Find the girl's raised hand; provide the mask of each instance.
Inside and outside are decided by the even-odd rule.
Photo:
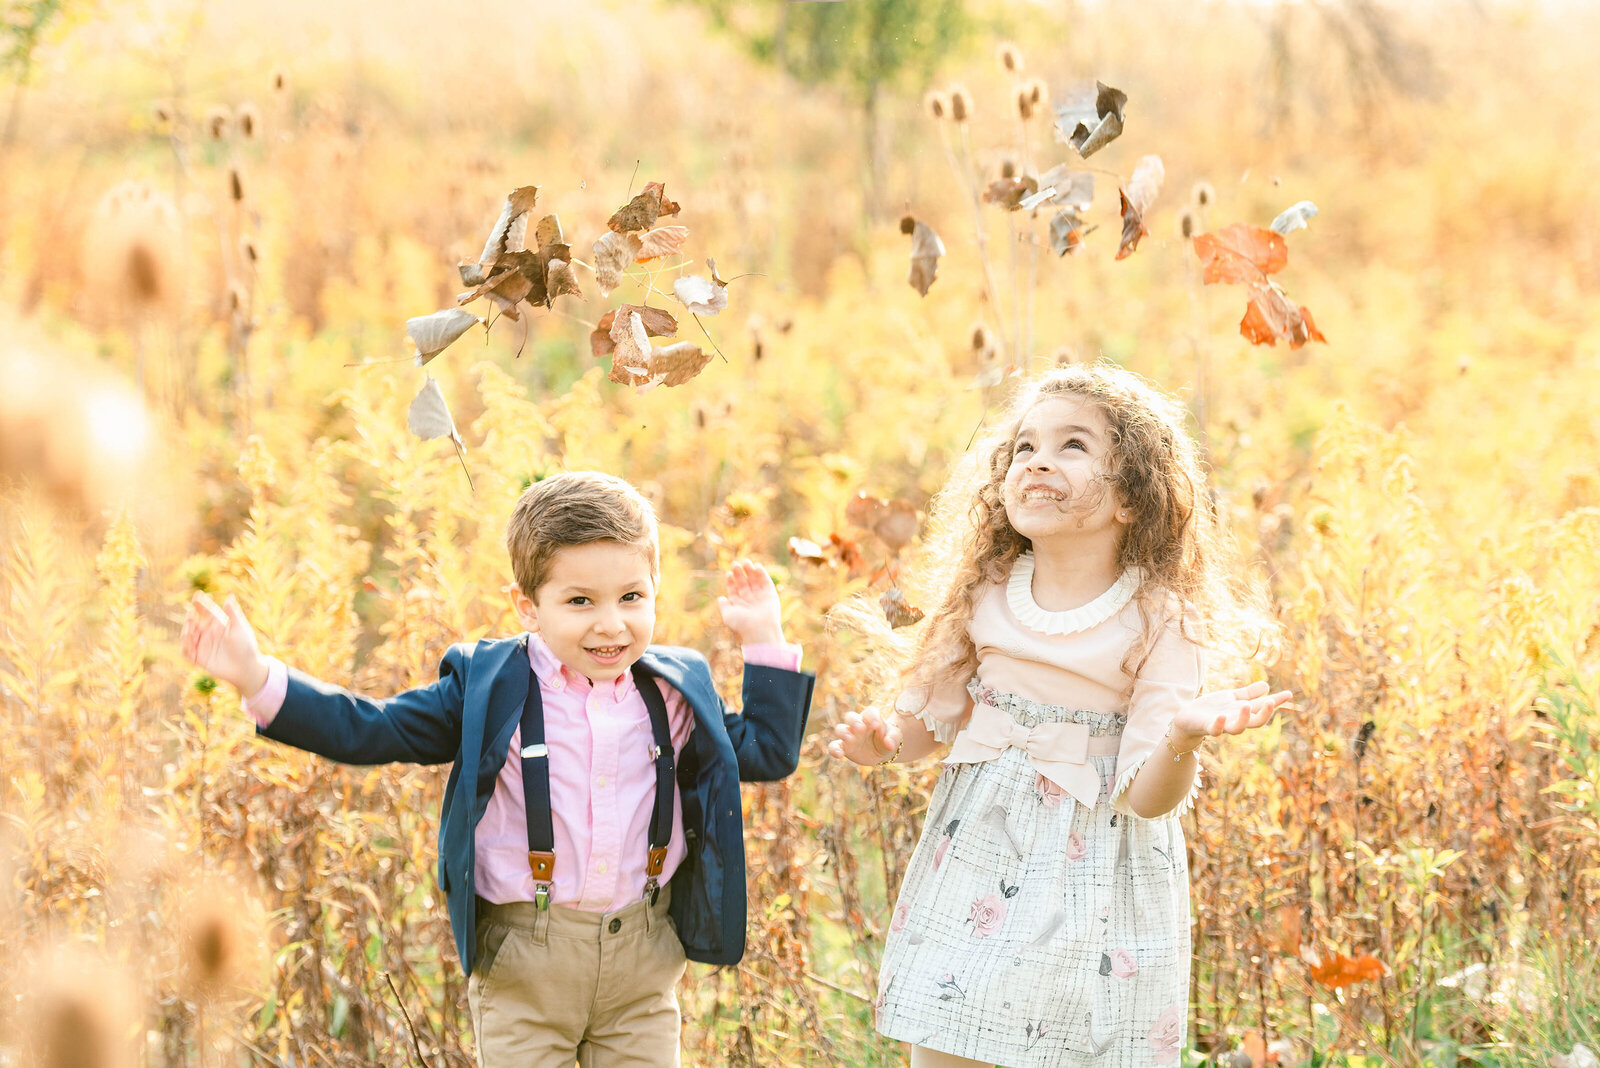
[[[829,755],[864,765],[879,764],[892,757],[898,750],[902,741],[902,733],[898,727],[885,721],[874,708],[869,708],[862,713],[850,712],[833,729],[834,738],[827,743]]]
[[[1271,720],[1277,710],[1292,699],[1291,691],[1268,692],[1268,684],[1262,680],[1245,687],[1215,691],[1202,695],[1179,710],[1170,728],[1178,750],[1187,746],[1186,737],[1197,742],[1201,737],[1237,734],[1262,726]]]
[[[784,640],[781,621],[781,606],[775,586],[765,569],[749,559],[740,559],[732,565],[726,574],[724,595],[717,599],[724,623],[735,632],[742,644],[782,644]]]
[[[235,598],[230,595],[221,609],[203,592],[196,592],[189,603],[180,637],[182,655],[203,670],[232,685],[246,698],[257,694],[266,681],[268,672],[267,662],[260,654],[253,629],[245,618]]]

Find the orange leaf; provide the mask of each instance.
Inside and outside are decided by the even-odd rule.
[[[1285,267],[1287,262],[1287,246],[1282,236],[1267,229],[1235,223],[1216,233],[1199,234],[1194,239],[1194,248],[1204,267],[1203,282],[1207,284],[1218,282],[1234,283],[1257,282]]]
[[[1252,283],[1251,288],[1252,295],[1240,325],[1240,333],[1254,344],[1275,345],[1279,339],[1288,340],[1291,348],[1298,348],[1312,340],[1326,343],[1326,339],[1316,327],[1307,308],[1293,304],[1274,284]]]
[[[645,262],[651,259],[677,254],[685,243],[689,233],[688,227],[679,225],[671,225],[659,227],[645,232],[640,239],[641,247],[635,258],[635,262]]]
[[[1139,240],[1149,232],[1142,222],[1142,212],[1132,203],[1126,190],[1119,190],[1123,223],[1121,242],[1115,260],[1121,260],[1130,255],[1136,250]]]
[[[1328,959],[1310,968],[1312,980],[1336,990],[1362,981],[1380,979],[1389,972],[1385,965],[1377,958],[1369,954],[1360,954],[1352,959],[1334,952]]]

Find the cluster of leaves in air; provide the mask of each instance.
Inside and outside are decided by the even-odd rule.
[[[888,587],[878,600],[891,627],[898,628],[919,622],[924,616],[923,611],[909,603],[898,583],[899,553],[913,542],[918,526],[918,512],[914,505],[904,498],[882,499],[860,490],[845,507],[845,517],[850,526],[872,533],[888,550],[887,557],[872,570],[867,582],[870,587],[887,581]],[[869,562],[858,541],[832,531],[825,546],[810,539],[791,537],[788,546],[791,557],[803,563],[824,566],[843,566],[852,579],[868,572]]]
[[[559,296],[586,298],[574,267],[591,271],[602,298],[608,298],[635,264],[655,264],[680,256],[689,234],[688,226],[657,223],[680,212],[682,206],[666,197],[663,183],[653,181],[608,219],[608,231],[592,244],[592,264],[575,258],[558,217],[552,213],[532,222],[539,189],[531,185],[511,190],[476,262],[459,264],[460,279],[469,288],[457,295],[457,306],[407,320],[407,332],[415,347],[414,362],[423,367],[476,325],[489,329],[495,309],[501,318],[520,321],[536,307],[553,308]],[[693,379],[712,357],[691,341],[653,348],[650,337],[675,337],[679,321],[670,311],[647,303],[655,278],[648,276],[644,304],[622,304],[605,312],[590,334],[591,349],[595,357],[611,356],[610,380],[643,393],[659,385],[674,387]],[[437,381],[427,376],[408,413],[408,429],[423,440],[448,436],[465,468],[464,446]],[[714,315],[727,307],[727,282],[718,275],[715,260],[707,259],[710,278],[687,274],[674,281],[673,297],[691,316]],[[480,317],[459,306],[481,299],[491,304],[490,317]]]
[[[1204,267],[1203,280],[1206,285],[1218,282],[1246,285],[1250,295],[1239,332],[1254,345],[1275,345],[1279,339],[1287,340],[1292,350],[1312,341],[1327,343],[1306,306],[1295,304],[1269,276],[1282,270],[1287,264],[1286,234],[1307,227],[1307,221],[1319,212],[1311,201],[1301,201],[1279,215],[1268,229],[1236,222],[1214,233],[1202,233],[1193,237],[1194,248]]]

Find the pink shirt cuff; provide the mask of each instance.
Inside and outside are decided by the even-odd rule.
[[[274,657],[267,657],[269,672],[266,682],[256,694],[244,699],[243,708],[261,728],[269,727],[280,710],[287,693],[287,669],[283,662]]]
[[[747,665],[770,667],[791,671],[798,671],[801,663],[802,649],[798,643],[756,643],[742,646],[744,660]]]

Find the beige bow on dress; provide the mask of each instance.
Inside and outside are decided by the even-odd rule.
[[[1100,796],[1101,780],[1098,770],[1087,762],[1088,756],[1117,756],[1121,734],[1092,736],[1087,724],[1062,722],[1037,724],[1031,727],[1019,723],[1005,711],[979,701],[974,703],[968,724],[956,737],[943,764],[980,763],[996,759],[1009,747],[1023,750],[1036,770],[1083,805],[1093,807]]]

